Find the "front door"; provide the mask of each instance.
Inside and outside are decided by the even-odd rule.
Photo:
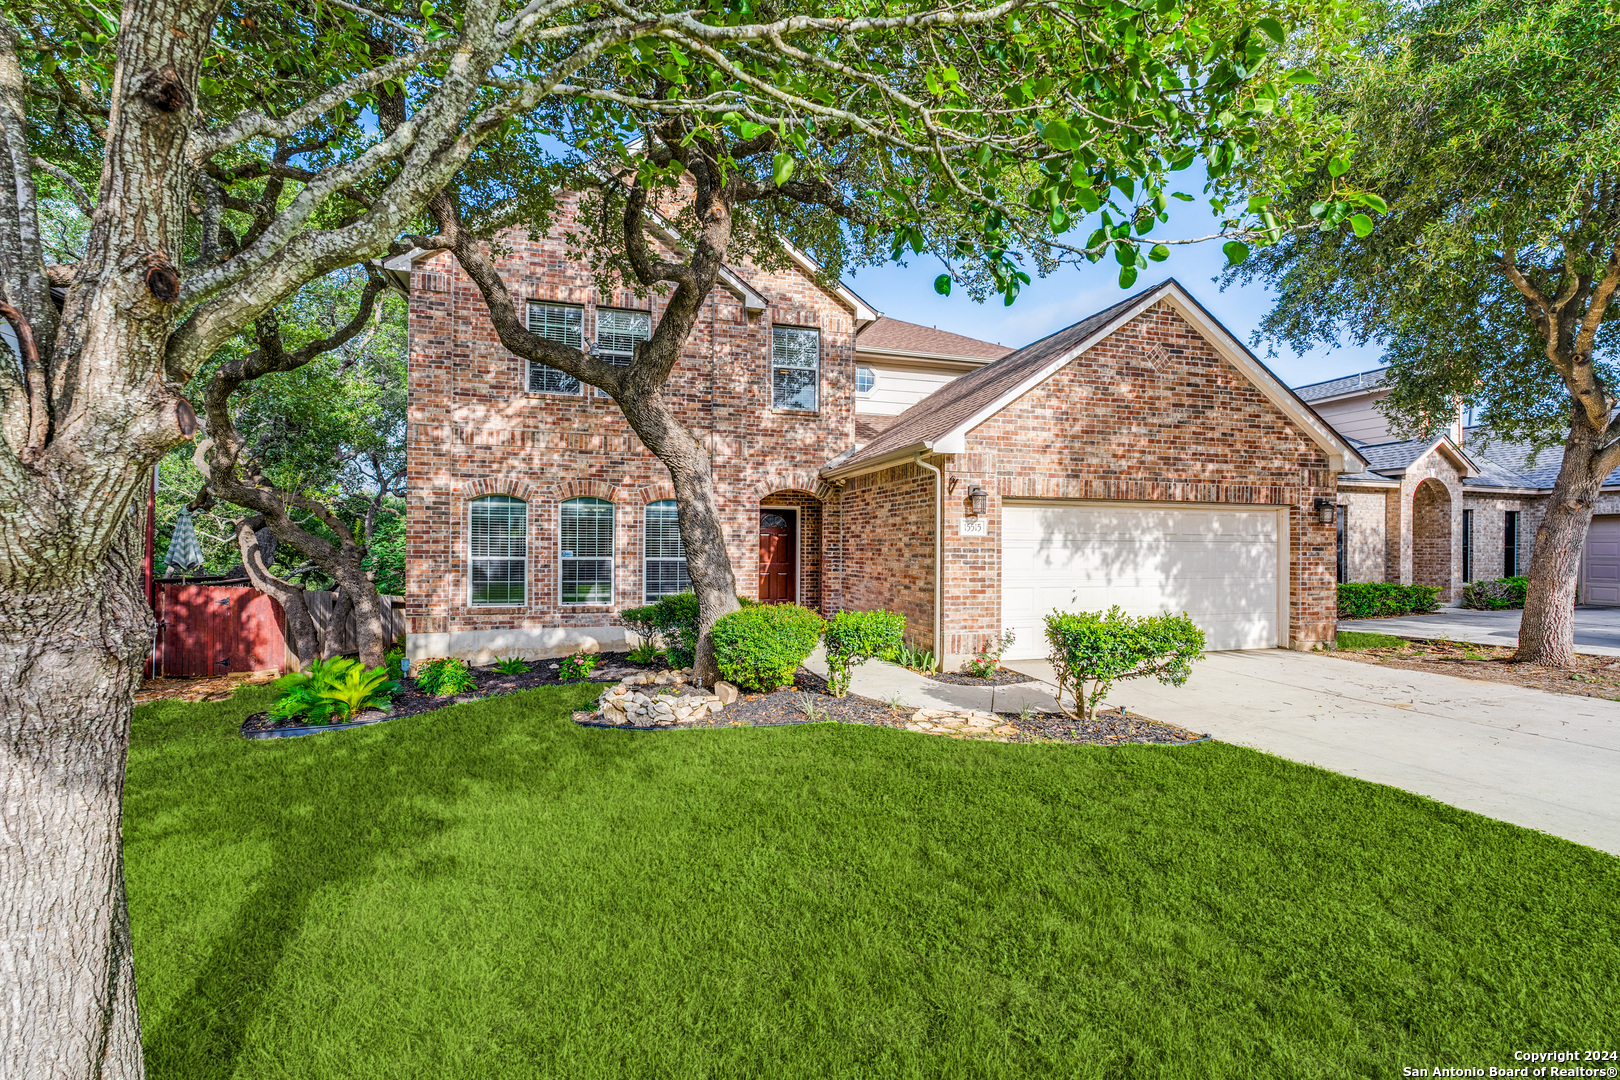
[[[760,510],[759,567],[758,597],[764,603],[796,603],[797,568],[796,563],[796,511],[788,508],[772,508]]]

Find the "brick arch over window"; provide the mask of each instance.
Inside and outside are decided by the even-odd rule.
[[[571,498],[584,497],[598,498],[615,503],[628,502],[631,492],[603,481],[587,479],[576,479],[562,482],[553,486],[551,497],[560,502]]]
[[[524,480],[505,477],[487,477],[469,481],[460,487],[458,494],[469,500],[491,495],[507,495],[530,503],[538,496],[540,489],[532,483]]]
[[[660,501],[676,499],[675,489],[672,482],[667,480],[639,489],[637,494],[642,504],[645,505]]]

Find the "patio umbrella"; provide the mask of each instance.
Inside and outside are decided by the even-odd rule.
[[[184,573],[203,566],[204,559],[192,520],[187,508],[182,507],[176,519],[166,558],[167,565],[180,569]]]

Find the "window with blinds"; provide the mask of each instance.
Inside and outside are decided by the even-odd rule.
[[[650,339],[651,330],[650,313],[646,311],[598,308],[596,316],[597,322],[597,351],[602,360],[618,366],[628,366],[634,358],[636,343]]]
[[[575,306],[530,302],[527,311],[527,329],[543,337],[576,348],[583,348],[583,309]],[[582,390],[579,380],[547,365],[530,361],[528,372],[528,388],[530,392],[576,395]]]
[[[470,601],[473,605],[512,605],[525,603],[527,503],[509,496],[497,495],[476,499],[471,502],[469,532],[471,578]]]
[[[611,604],[614,530],[613,504],[605,500],[587,497],[571,499],[562,503],[560,524],[561,544],[561,578],[560,582],[561,602],[565,604]]]
[[[677,504],[674,500],[664,500],[648,504],[645,517],[644,570],[645,603],[651,603],[663,596],[681,592],[691,588],[684,548],[678,527]]]
[[[786,410],[815,411],[818,407],[820,351],[819,330],[799,327],[775,326],[773,330],[772,365],[772,408]]]

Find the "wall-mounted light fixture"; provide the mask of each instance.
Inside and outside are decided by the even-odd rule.
[[[988,492],[982,486],[974,485],[969,488],[968,497],[972,515],[976,517],[984,515],[988,509]]]
[[[1316,497],[1313,505],[1318,522],[1325,525],[1335,524],[1336,520],[1337,506],[1333,499],[1323,497]]]

